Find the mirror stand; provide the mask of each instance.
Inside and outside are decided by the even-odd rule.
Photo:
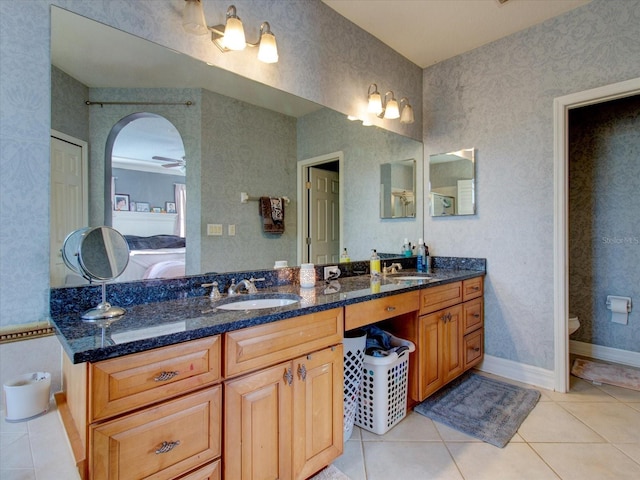
[[[86,311],[81,317],[83,320],[94,321],[108,318],[112,318],[124,315],[126,311],[122,308],[117,306],[113,306],[106,301],[106,283],[102,281],[102,301],[95,307]]]

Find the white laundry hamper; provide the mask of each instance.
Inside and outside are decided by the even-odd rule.
[[[344,358],[344,386],[343,390],[344,394],[343,420],[344,424],[343,437],[345,443],[352,435],[356,412],[358,407],[361,386],[363,375],[363,368],[366,345],[366,331],[357,329],[346,332],[343,340]]]
[[[5,401],[5,420],[8,422],[16,422],[28,420],[47,412],[50,405],[50,394],[51,374],[47,372],[36,372],[19,376],[7,382],[3,386]]]

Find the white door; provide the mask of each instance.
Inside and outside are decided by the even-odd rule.
[[[64,285],[65,276],[69,272],[64,265],[61,254],[62,245],[67,235],[78,228],[86,227],[88,223],[87,168],[86,161],[86,142],[63,135],[51,136],[51,192],[50,215],[50,283],[52,287]]]
[[[340,254],[340,238],[339,199],[339,173],[310,167],[309,172],[309,240],[309,262],[317,264],[324,264],[338,262]]]

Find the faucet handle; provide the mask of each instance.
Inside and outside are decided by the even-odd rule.
[[[221,295],[218,289],[218,285],[219,285],[217,281],[215,281],[211,283],[202,284],[201,287],[212,287],[212,289],[209,295],[211,299],[216,300],[221,298]]]

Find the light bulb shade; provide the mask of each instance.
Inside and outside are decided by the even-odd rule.
[[[202,35],[208,33],[208,29],[207,27],[201,0],[187,0],[183,12],[183,20],[182,24],[185,31],[194,35]]]
[[[278,54],[275,36],[270,32],[264,32],[261,36],[258,54],[258,59],[265,63],[276,63],[278,60]]]
[[[230,50],[243,50],[246,46],[244,30],[241,20],[237,17],[228,17],[226,23],[223,43],[224,41],[224,46]]]
[[[404,124],[410,124],[414,123],[414,114],[411,105],[407,104],[403,107],[401,114],[400,121],[400,122]]]
[[[387,102],[385,111],[384,116],[385,119],[396,119],[400,117],[399,109],[397,101],[393,98]]]
[[[381,113],[383,109],[382,104],[382,98],[380,94],[377,89],[377,84],[370,84],[368,92],[368,112],[377,115]],[[371,90],[373,86],[373,91]]]

